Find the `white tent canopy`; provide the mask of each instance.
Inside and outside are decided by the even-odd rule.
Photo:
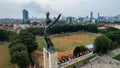
[[[86,46],[87,48],[91,50],[92,49],[94,48],[93,44],[90,44]]]

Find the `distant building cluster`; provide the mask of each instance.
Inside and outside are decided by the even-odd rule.
[[[115,22],[120,21],[120,15],[114,16],[100,16],[100,13],[97,14],[97,18],[93,17],[93,12],[90,12],[90,15],[85,17],[77,17],[79,18],[73,17],[67,17],[66,22],[67,23],[71,24],[72,23],[92,23],[90,24],[94,23],[107,22]]]
[[[120,15],[116,15],[118,16],[101,16],[98,18],[98,22],[99,21],[111,22],[120,21]]]
[[[100,13],[97,14],[97,18],[96,18],[92,15],[95,13],[91,12],[90,13],[90,14],[85,17],[71,17],[73,16],[63,17],[61,18],[59,23],[62,24],[66,24],[64,23],[68,24],[72,24],[83,23],[89,23],[90,24],[104,22],[113,22],[120,21],[120,15],[114,16],[100,16]],[[8,18],[0,19],[0,24],[5,25],[9,25],[17,23],[24,24],[30,24],[36,22],[40,24],[40,25],[44,25],[45,21],[45,18],[38,18],[32,17],[34,18],[29,18],[29,11],[25,9],[22,11],[22,17],[23,15],[22,19],[12,19]]]
[[[16,23],[23,24],[30,24],[34,22],[40,23],[43,22],[41,23],[45,22],[45,19],[39,18],[40,19],[36,18],[29,18],[29,14],[28,10],[24,9],[22,12],[22,17],[23,15],[22,19],[18,19],[8,18],[0,19],[0,24],[5,25],[11,25]]]
[[[43,18],[37,18],[35,17],[29,18],[29,11],[25,9],[23,10],[22,11],[22,19],[16,19],[8,18],[0,19],[0,29],[7,29],[12,30],[18,32],[22,29],[25,29],[29,27],[41,27],[45,25],[45,20],[47,19]],[[101,16],[99,12],[97,15],[97,18],[96,18],[92,15],[95,13],[91,12],[90,11],[89,15],[88,15],[85,17],[71,17],[73,16],[64,17],[62,16],[58,22],[57,24],[60,24],[58,25],[63,24],[91,24],[105,22],[117,22],[115,21],[120,22],[120,15],[114,16]],[[120,26],[115,25],[111,27],[119,28],[120,30]],[[99,28],[101,29],[106,28],[106,26],[102,26],[102,27]],[[54,20],[53,18],[52,21]]]

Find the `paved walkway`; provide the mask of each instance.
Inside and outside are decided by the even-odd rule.
[[[99,59],[97,59],[92,62],[90,62],[81,66],[81,65],[76,68],[120,68],[120,61],[118,61],[114,59],[111,58],[119,54],[120,54],[120,48],[117,49],[112,51],[108,54],[100,57],[97,58]]]

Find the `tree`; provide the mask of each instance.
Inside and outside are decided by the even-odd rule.
[[[26,51],[22,50],[23,51],[18,52],[20,51],[16,51],[12,54],[14,55],[11,55],[11,61],[13,64],[17,64],[20,68],[24,68],[28,66],[29,64],[30,66],[30,61],[28,55],[28,53]]]
[[[85,25],[85,29],[83,30],[90,32],[97,33],[98,32],[98,28],[97,25],[91,24],[87,24],[89,25]]]
[[[27,49],[25,45],[21,43],[16,43],[11,45],[13,46],[9,49],[10,55],[13,55],[15,51],[16,53],[16,51],[21,52],[23,50],[27,52]]]
[[[17,33],[12,31],[7,31],[8,39],[7,41],[9,41],[12,36],[17,35]]]
[[[25,44],[27,48],[29,53],[30,53],[37,49],[38,46],[36,42],[35,43],[35,39],[34,35],[26,31],[21,31],[20,34],[20,39],[23,41],[21,42]]]
[[[94,44],[95,52],[99,54],[103,54],[108,53],[106,52],[112,48],[112,46],[113,42],[108,38],[107,37],[103,35],[104,36],[100,36],[95,39]]]
[[[43,29],[45,29],[41,27],[37,27],[35,28],[27,28],[26,31],[28,31],[28,32],[33,34],[34,35],[43,35]]]
[[[78,54],[79,52],[80,54],[80,47],[78,45],[74,50],[74,55],[77,56]]]
[[[82,46],[77,46],[74,50],[74,54],[75,56],[79,56],[80,52],[82,52],[86,50],[88,50],[85,46],[81,45]]]
[[[116,31],[120,30],[118,29],[113,27],[109,27],[108,29],[107,27],[107,32]]]
[[[39,22],[34,22],[31,24],[36,26],[38,23]]]
[[[11,58],[11,62],[17,64],[19,67],[24,68],[26,66],[28,66],[28,64],[32,64],[33,65],[34,64],[31,53],[35,50],[36,50],[38,46],[36,42],[35,43],[35,39],[34,35],[25,30],[22,30],[20,33],[20,34],[15,35],[10,38],[10,41],[9,50]],[[25,61],[25,65],[24,63]]]
[[[103,33],[103,34],[107,32],[107,30],[105,29],[99,29],[98,31],[99,33]]]
[[[2,29],[0,29],[0,41],[7,41],[8,39],[7,31]]]
[[[17,33],[16,35],[11,36],[9,40],[11,42],[13,42],[17,40],[18,38],[20,41],[20,37]]]
[[[117,43],[120,44],[120,30],[118,31],[112,31],[105,34],[106,36],[112,40],[112,41]]]
[[[14,35],[12,36],[11,36],[9,40],[10,42],[10,43],[8,47],[9,48],[10,48],[17,43],[22,43],[22,40],[21,40],[19,35]]]
[[[85,31],[97,33],[98,31],[97,27],[99,26],[92,24],[87,25],[75,24],[77,25],[71,24],[60,24],[58,25],[59,24],[56,25],[51,28],[50,27],[49,34],[60,34],[62,32],[66,33],[67,32],[72,32],[81,31]],[[42,27],[38,27],[34,28],[28,28],[25,30],[33,34],[34,35],[43,35],[43,32],[44,28]]]
[[[10,37],[16,34],[15,32],[2,29],[0,29],[0,41],[9,41]]]

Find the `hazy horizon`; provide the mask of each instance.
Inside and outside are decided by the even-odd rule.
[[[99,15],[106,16],[114,16],[120,14],[120,0],[38,0],[40,1],[36,0],[0,0],[0,18],[22,18],[22,11],[23,9],[27,9],[29,12],[29,17],[39,17],[37,18],[45,17],[45,13],[49,11],[52,15],[59,15],[57,14],[61,13],[65,16],[69,16],[80,17],[78,16],[84,17],[90,14],[91,10],[94,14],[94,17],[96,17],[98,12],[101,14]]]

